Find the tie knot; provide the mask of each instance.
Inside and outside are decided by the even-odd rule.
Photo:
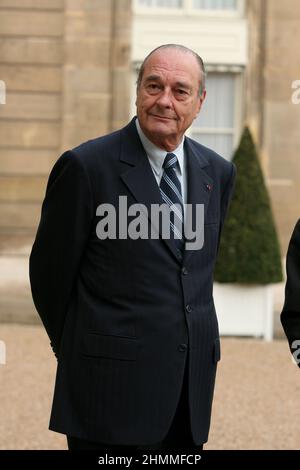
[[[177,157],[175,154],[171,153],[167,153],[165,159],[164,158],[163,168],[166,169],[171,168],[175,168],[177,163]]]

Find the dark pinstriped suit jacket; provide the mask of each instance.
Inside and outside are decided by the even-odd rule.
[[[30,258],[30,277],[34,302],[47,331],[58,360],[58,365],[50,429],[80,438],[108,443],[130,445],[147,445],[161,441],[167,433],[179,399],[186,358],[189,353],[189,397],[192,432],[196,444],[206,442],[208,434],[216,369],[220,354],[218,326],[212,294],[213,270],[222,226],[232,191],[235,173],[234,165],[187,137],[185,143],[188,178],[188,203],[205,205],[205,240],[203,249],[196,251],[186,251],[182,260],[178,256],[172,240],[154,239],[114,239],[100,240],[96,234],[97,217],[95,208],[102,203],[111,203],[117,208],[119,195],[128,196],[128,205],[139,202],[150,208],[151,203],[161,203],[159,190],[150,165],[137,133],[134,118],[124,129],[85,143],[61,156],[56,163],[50,175],[38,230]]]
[[[281,321],[285,332],[288,339],[291,352],[295,354],[295,358],[300,368],[300,356],[299,350],[300,342],[300,218],[295,227],[289,244],[286,263],[287,271],[287,280],[285,290],[285,301],[281,316]],[[298,342],[293,345],[294,341]]]

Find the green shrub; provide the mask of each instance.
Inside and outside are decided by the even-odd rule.
[[[280,251],[277,235],[272,213],[270,201],[254,143],[249,129],[245,128],[238,148],[235,153],[233,160],[237,168],[237,174],[235,190],[227,218],[225,222],[221,238],[219,252],[215,270],[215,281],[222,283],[257,284],[268,284],[282,281],[282,271]]]

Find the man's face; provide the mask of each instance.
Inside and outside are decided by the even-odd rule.
[[[152,54],[146,62],[141,83],[137,90],[137,114],[141,127],[145,134],[154,144],[168,151],[172,151],[179,145],[186,130],[190,126],[197,115],[205,98],[205,91],[199,97],[199,84],[200,74],[199,65],[194,55],[175,49],[162,49]]]

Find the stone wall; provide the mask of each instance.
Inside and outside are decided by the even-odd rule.
[[[36,317],[31,300],[28,276],[28,259],[39,219],[41,207],[50,170],[58,157],[64,150],[75,146],[83,141],[106,133],[124,125],[129,119],[131,15],[131,0],[0,0],[0,79],[6,84],[6,104],[0,104],[0,321],[31,321]]]
[[[300,80],[299,53],[300,33],[300,2],[296,0],[290,0],[283,2],[279,0],[273,1],[268,0],[267,7],[266,55],[265,62],[265,90],[264,135],[264,150],[266,154],[266,169],[270,184],[270,188],[276,220],[279,230],[284,255],[293,228],[300,215],[300,161],[299,157],[300,137],[300,105],[294,105],[291,99],[293,91],[291,83],[295,80]]]
[[[283,2],[279,0],[248,0],[249,38],[249,60],[246,91],[247,101],[247,120],[252,130],[259,147],[261,159],[272,201],[273,210],[280,238],[282,253],[284,258],[293,227],[300,216],[300,162],[299,157],[300,137],[300,105],[292,105],[292,81],[300,80],[299,57],[297,46],[300,41],[300,2],[296,0],[287,0]]]
[[[64,20],[63,0],[34,1],[0,0],[0,78],[6,83],[6,105],[0,105],[0,254],[27,254],[32,238],[32,233],[38,221],[40,210],[40,202],[44,193],[46,178],[50,167],[56,158],[61,144],[61,109]]]
[[[7,93],[5,105],[0,105],[0,254],[28,254],[40,214],[40,207],[50,169],[61,152],[86,140],[106,133],[127,123],[129,115],[129,66],[131,0],[22,0],[0,0],[0,79],[5,82]]]
[[[93,0],[82,2],[71,0],[66,0],[65,27],[65,58],[63,68],[64,93],[63,100],[63,123],[62,148],[68,148],[89,138],[104,134],[118,127],[122,126],[128,121],[129,113],[130,39],[130,32],[131,0],[103,0],[99,1]]]

